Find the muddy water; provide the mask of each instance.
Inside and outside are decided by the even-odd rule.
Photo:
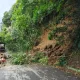
[[[26,66],[16,65],[12,65],[10,66],[6,66],[2,68],[0,68],[0,80],[80,80],[79,78],[72,76],[69,74],[67,74],[59,70],[48,66],[34,65]]]

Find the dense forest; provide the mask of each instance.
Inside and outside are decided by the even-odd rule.
[[[27,63],[34,62],[36,62],[44,64],[48,64],[53,65],[57,64],[61,66],[68,65],[73,65],[73,67],[80,68],[80,62],[76,63],[76,60],[80,61],[78,59],[78,58],[80,55],[79,51],[80,47],[80,14],[79,8],[80,10],[80,4],[79,6],[80,1],[79,0],[75,1],[71,0],[17,0],[10,10],[5,12],[2,20],[3,22],[3,28],[1,33],[0,31],[0,40],[6,44],[6,49],[12,52],[14,52],[18,54],[13,56],[13,63],[18,64],[23,64],[25,61],[26,59]],[[74,56],[71,56],[74,54],[76,58],[74,60]],[[22,53],[26,53],[28,55],[24,56],[26,55]],[[73,61],[75,63],[70,63]],[[15,58],[16,56],[16,60]],[[26,58],[27,56],[27,60]],[[24,57],[24,61],[23,59]]]

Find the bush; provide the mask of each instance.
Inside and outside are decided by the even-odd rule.
[[[48,57],[43,54],[45,53],[39,52],[37,53],[32,57],[31,62],[44,64],[48,64]]]
[[[56,28],[55,29],[51,31],[48,35],[48,39],[51,40],[53,39],[54,38],[52,37],[57,38],[56,33],[63,32],[65,32],[67,30],[67,26],[62,27]],[[59,38],[60,38],[60,37],[59,36]]]
[[[63,66],[67,65],[67,58],[65,56],[61,56],[59,59],[58,64],[59,66]]]
[[[39,63],[44,64],[42,65],[47,65],[48,63],[48,57],[44,57],[44,58],[39,59]]]
[[[19,54],[19,52],[15,54],[12,54],[12,56],[11,63],[14,64],[19,65],[26,64],[27,63],[28,65],[29,61],[30,55],[26,55],[25,53],[21,53],[21,51]]]
[[[45,54],[41,52],[36,53],[33,57],[29,54],[27,56],[25,53],[19,52],[21,53],[17,52],[19,53],[13,54],[12,55],[11,63],[16,65],[20,65],[34,63],[40,63],[45,65],[48,64],[48,57],[43,55]]]
[[[52,40],[53,36],[52,32],[51,34],[50,32],[48,35],[48,40]]]
[[[44,57],[44,53],[40,52],[37,53],[33,56],[31,61],[34,62],[39,62],[39,58],[40,59]]]
[[[52,30],[48,35],[48,39],[51,40],[52,40],[55,35],[56,31],[56,29]]]

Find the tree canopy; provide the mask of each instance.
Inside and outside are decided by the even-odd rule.
[[[42,23],[45,17],[47,17],[47,14],[48,16],[51,12],[58,13],[62,10],[63,4],[65,4],[66,0],[56,0],[58,1],[54,0],[17,0],[15,4],[14,4],[9,12],[5,12],[4,15],[3,19],[3,23],[5,26],[5,30],[4,28],[2,32],[4,33],[4,40],[6,43],[6,44],[10,50],[14,50],[14,51],[18,50],[22,50],[24,46],[24,50],[28,50],[32,48],[32,45],[34,45],[34,41],[38,39],[40,34],[41,34],[40,28],[41,29],[39,24],[43,24]],[[6,27],[9,27],[10,25],[11,27],[7,29]],[[11,45],[12,47],[12,48],[10,47]]]

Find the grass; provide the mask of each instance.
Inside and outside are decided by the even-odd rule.
[[[80,74],[80,69],[75,68],[67,66],[67,68],[73,71],[79,72]]]

